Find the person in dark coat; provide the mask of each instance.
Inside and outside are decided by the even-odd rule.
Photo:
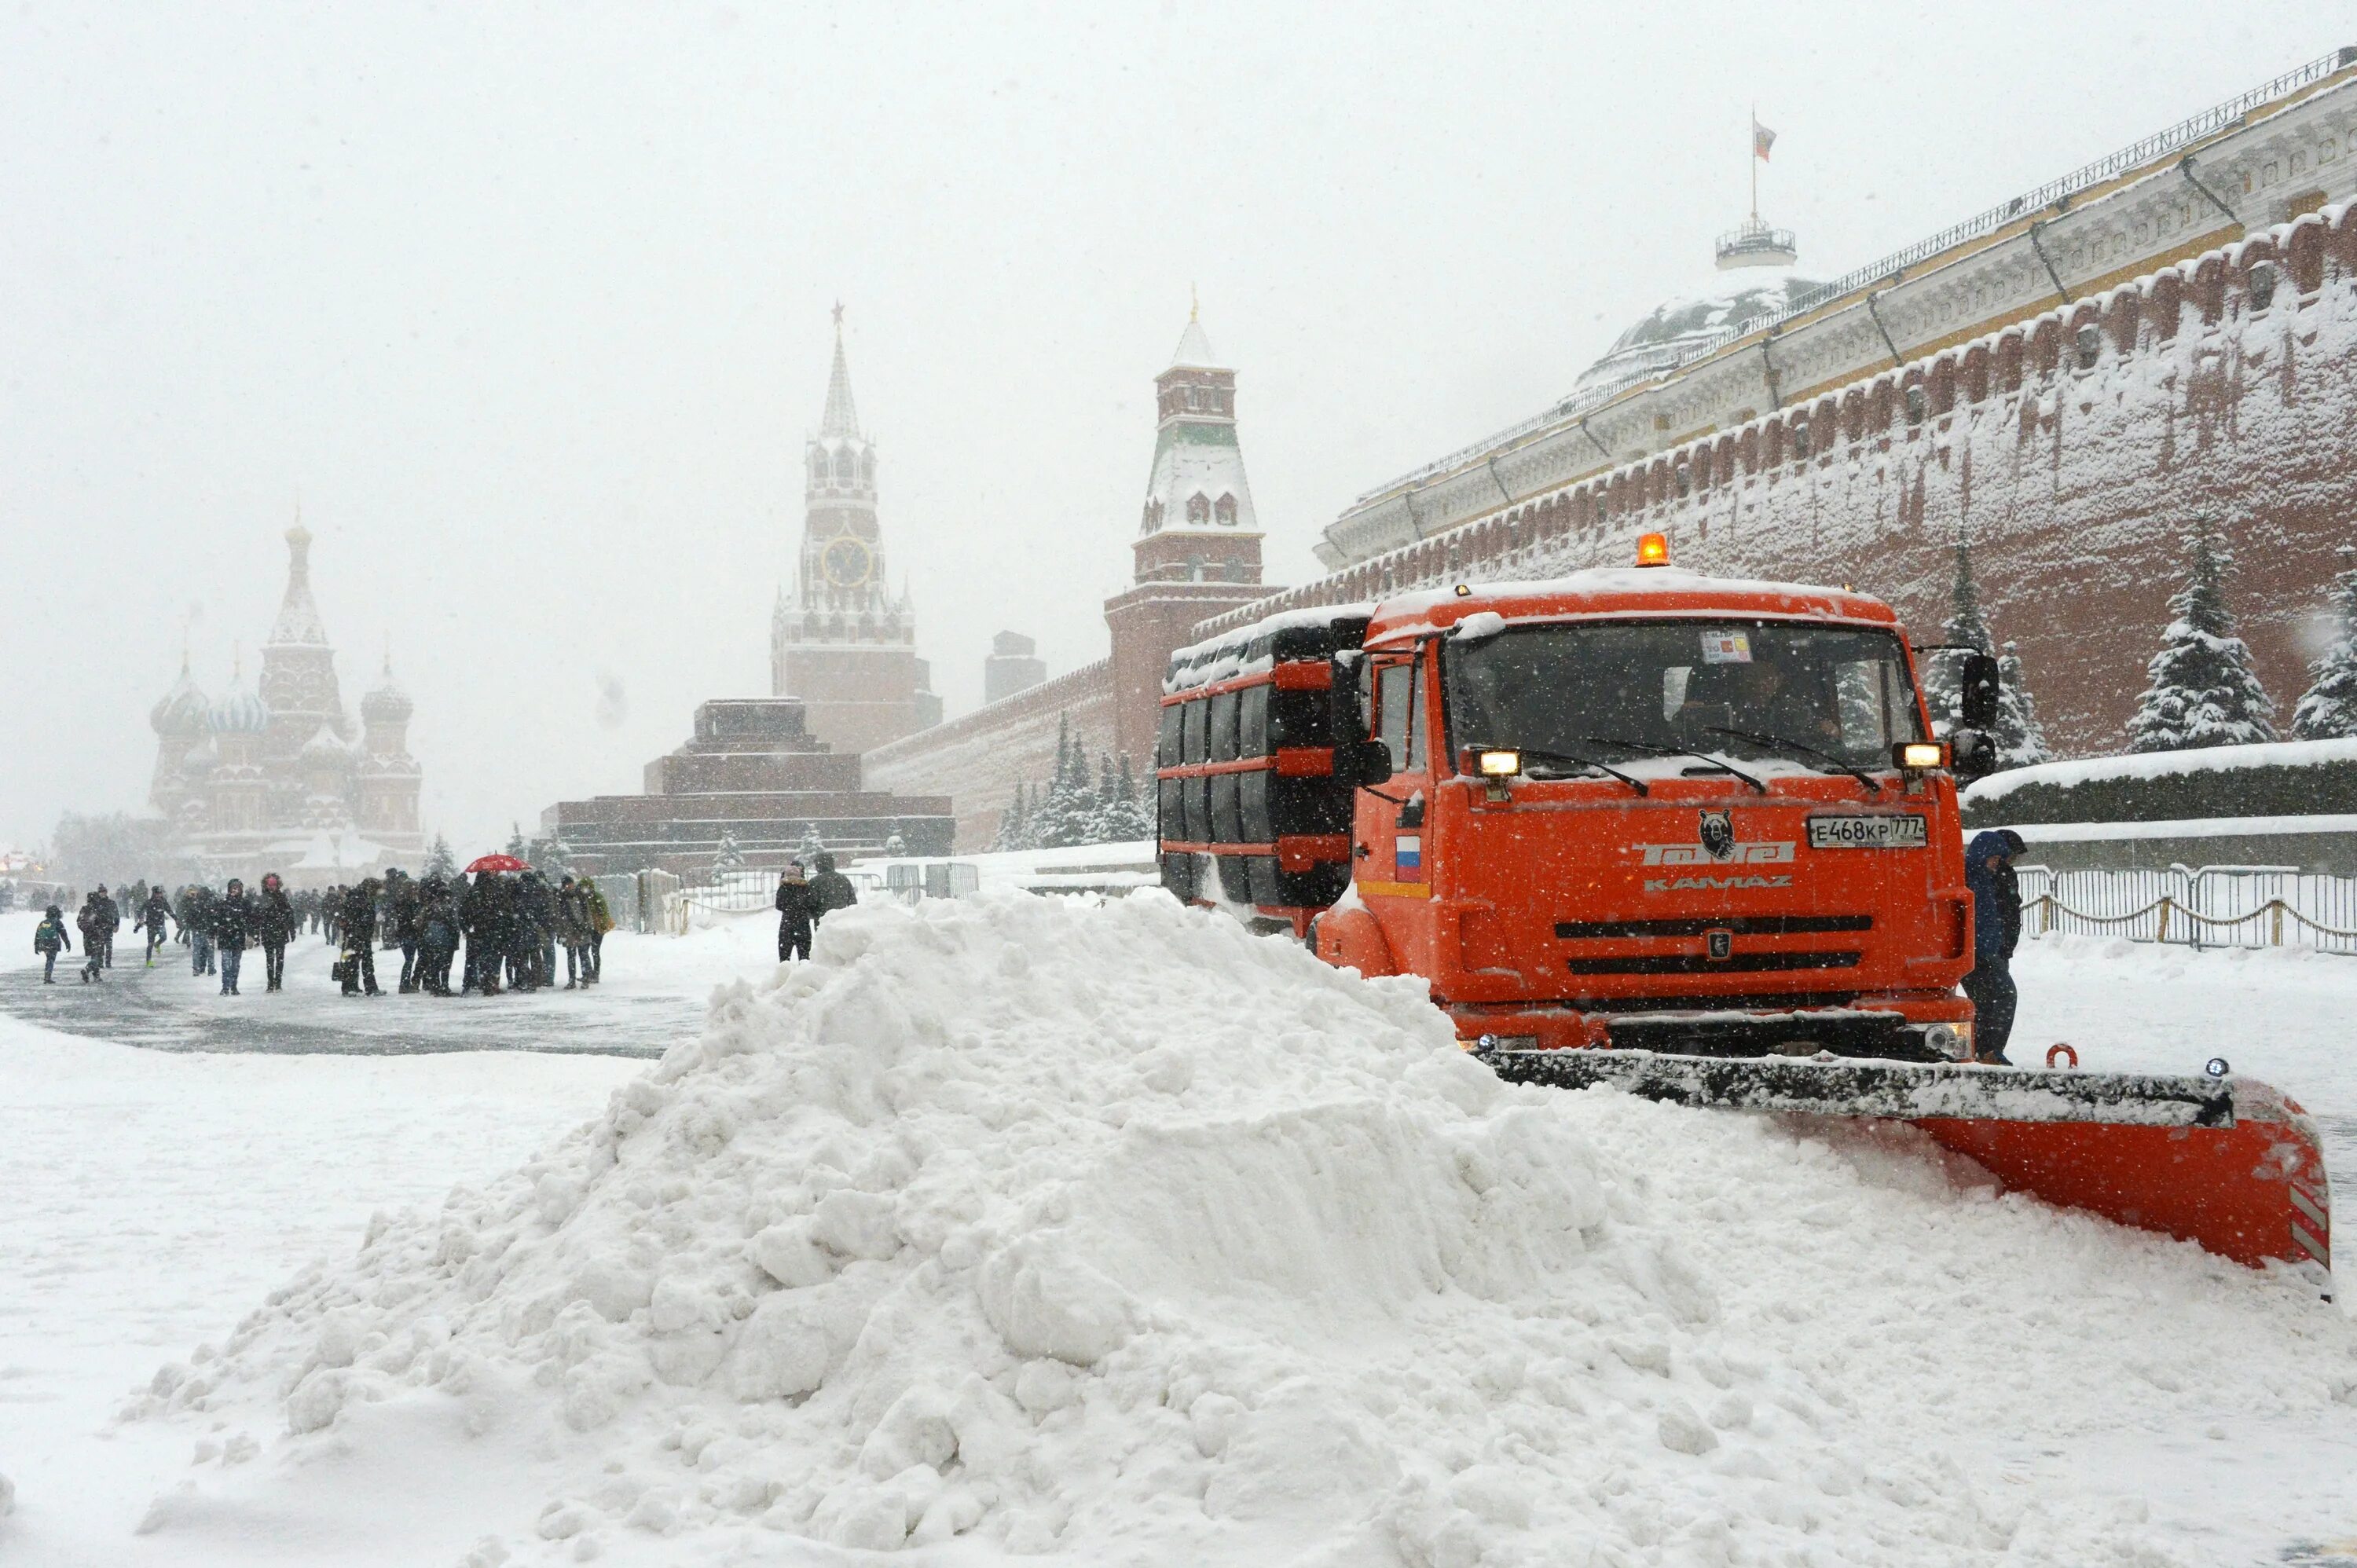
[[[283,991],[285,949],[300,928],[300,918],[277,873],[264,874],[258,897],[254,897],[254,934],[265,958],[265,993]]]
[[[156,951],[169,940],[166,928],[173,914],[170,899],[160,884],[150,889],[145,901],[139,909],[135,929],[144,929],[145,934],[145,967],[154,968]]]
[[[608,904],[593,877],[585,875],[577,881],[576,887],[583,900],[590,930],[584,984],[598,984],[602,976],[602,942],[615,925]]]
[[[558,919],[556,894],[537,869],[522,872],[519,886],[518,908],[521,918],[520,942],[522,972],[533,989],[553,985]]]
[[[2011,1066],[2004,1051],[2013,1028],[2018,1004],[2018,988],[2009,972],[2009,961],[2020,936],[2021,901],[2012,859],[2025,848],[2022,839],[2010,830],[2001,829],[1977,832],[1966,848],[1966,883],[1974,900],[1975,967],[1964,979],[1961,986],[1975,1006],[1975,1060]]]
[[[97,955],[100,967],[110,970],[113,966],[113,942],[124,921],[121,909],[104,884],[99,884],[93,896],[95,909],[94,928],[101,937],[100,950]]]
[[[450,970],[461,934],[461,920],[456,897],[447,884],[438,877],[428,876],[420,886],[419,951],[416,985],[429,994],[447,997],[452,994],[449,983]]]
[[[574,989],[589,982],[589,953],[593,940],[592,923],[587,898],[572,875],[563,875],[555,895],[556,936],[565,948],[567,971],[566,989]]]
[[[835,909],[851,906],[857,902],[857,892],[850,882],[836,870],[834,858],[831,853],[823,851],[815,856],[815,871],[811,879],[811,886],[818,904],[818,918]]]
[[[377,897],[381,885],[375,878],[365,878],[346,889],[337,924],[343,941],[344,963],[343,994],[382,995],[374,973],[373,958],[378,934]]]
[[[211,930],[219,965],[221,995],[238,995],[242,951],[253,943],[256,924],[256,909],[241,879],[231,878],[211,908]]]
[[[42,921],[36,928],[33,940],[34,950],[44,959],[44,984],[53,984],[56,961],[59,951],[71,951],[70,940],[59,905],[47,906]]]
[[[466,947],[463,991],[471,989],[485,996],[499,994],[501,957],[501,937],[507,917],[505,895],[496,874],[487,871],[474,874],[474,881],[457,903]]]
[[[215,973],[212,908],[216,897],[209,887],[199,883],[187,891],[185,908],[179,918],[185,929],[190,933],[192,973],[200,976]]]
[[[81,973],[83,983],[89,983],[102,979],[102,940],[101,935],[102,917],[99,906],[103,888],[102,884],[100,888],[87,895],[77,911],[75,924],[81,937],[84,960]]]
[[[397,991],[405,994],[419,989],[416,972],[423,904],[422,894],[418,884],[397,867],[387,870],[384,883],[388,943],[401,948],[404,962]]]
[[[809,959],[814,924],[823,912],[816,891],[799,862],[792,862],[781,873],[774,902],[780,916],[778,941],[780,961]]]

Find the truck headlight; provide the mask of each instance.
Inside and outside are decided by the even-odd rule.
[[[1973,1026],[1969,1024],[1943,1024],[1927,1025],[1922,1033],[1923,1041],[1927,1047],[1951,1060],[1960,1061],[1969,1059],[1973,1053]]]

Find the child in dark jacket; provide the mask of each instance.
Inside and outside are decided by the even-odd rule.
[[[36,928],[33,940],[34,950],[44,958],[44,983],[54,983],[54,969],[59,952],[70,950],[70,940],[59,906],[50,905],[46,908],[44,918]]]

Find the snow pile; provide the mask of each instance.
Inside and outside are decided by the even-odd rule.
[[[606,1559],[677,1563],[789,1560],[794,1536],[869,1550],[945,1543],[942,1563],[1049,1552],[1079,1564],[1252,1562],[1444,1568],[1566,1563],[2176,1562],[2135,1504],[2039,1455],[2131,1425],[2227,1413],[2357,1434],[2357,1326],[2285,1280],[1950,1182],[1927,1157],[1859,1138],[1836,1145],[1759,1120],[1502,1085],[1460,1053],[1413,982],[1366,982],[1152,891],[1110,905],[1006,896],[846,909],[822,927],[815,961],[716,993],[707,1031],[616,1092],[608,1114],[488,1190],[455,1190],[439,1213],[382,1218],[355,1258],[297,1278],[226,1342],[159,1372],[142,1412],[211,1422],[192,1488],[159,1498],[147,1527],[168,1535],[289,1520],[357,1465],[409,1480],[391,1507],[407,1520],[425,1488],[481,1564]],[[1984,1326],[2031,1302],[2035,1336],[2011,1340]],[[258,1465],[249,1423],[266,1413],[286,1430]]]

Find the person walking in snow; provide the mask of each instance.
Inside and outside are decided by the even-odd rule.
[[[774,902],[780,916],[778,941],[780,961],[809,959],[814,925],[823,911],[815,890],[799,861],[790,863],[781,873]]]
[[[240,995],[239,983],[243,951],[253,943],[256,922],[255,908],[241,879],[231,878],[211,909],[213,943],[218,959],[221,995]]]
[[[416,972],[424,897],[418,884],[397,867],[386,870],[384,890],[386,933],[389,945],[400,947],[403,954],[403,966],[397,991],[405,995],[420,989]]]
[[[198,883],[188,889],[184,908],[179,918],[184,929],[190,934],[192,973],[198,976],[212,975],[216,971],[213,932],[213,912],[214,896],[209,887]]]
[[[429,875],[422,885],[419,923],[419,958],[416,978],[418,988],[430,994],[446,997],[450,996],[449,973],[460,936],[460,918],[456,898],[448,886],[441,878]]]
[[[615,923],[607,901],[593,877],[583,875],[576,885],[584,901],[589,921],[590,940],[587,953],[587,971],[584,984],[597,984],[602,978],[602,944],[606,935],[614,929]]]
[[[101,968],[112,969],[113,940],[124,922],[120,908],[110,895],[107,886],[102,883],[96,887],[93,897],[95,913],[94,927],[101,938],[97,959]]]
[[[36,928],[33,938],[34,951],[44,959],[44,984],[53,984],[55,964],[59,951],[70,951],[70,941],[59,906],[53,904],[47,907],[43,918]]]
[[[587,983],[588,953],[593,935],[591,920],[585,897],[573,875],[563,875],[555,895],[556,936],[565,947],[567,976],[565,989],[575,989]]]
[[[497,874],[487,871],[476,873],[474,881],[459,899],[457,907],[466,944],[464,981],[460,991],[474,990],[485,997],[499,994],[502,950],[501,936],[506,918],[505,896]]]
[[[299,918],[277,873],[272,872],[264,875],[259,895],[254,900],[254,933],[265,958],[265,993],[283,991],[285,949],[299,928]]]
[[[1974,901],[1975,966],[1961,983],[1975,1007],[1975,1060],[1999,1065],[2012,1065],[2004,1052],[2015,1023],[2018,990],[2009,972],[2009,960],[2017,945],[2021,929],[2021,901],[2012,859],[2025,848],[2024,841],[2010,829],[1977,832],[1966,849],[1966,882]]]
[[[75,923],[81,938],[84,961],[81,972],[84,984],[102,979],[102,950],[100,934],[102,917],[98,905],[103,890],[102,884],[100,889],[86,896],[77,913]]]
[[[156,952],[169,940],[166,928],[172,916],[172,906],[164,887],[159,884],[151,888],[139,908],[135,923],[135,929],[144,929],[145,936],[145,968],[154,968]]]
[[[378,930],[377,895],[381,885],[373,878],[366,878],[346,889],[338,916],[338,929],[343,939],[343,995],[382,995],[375,975],[373,960]]]

